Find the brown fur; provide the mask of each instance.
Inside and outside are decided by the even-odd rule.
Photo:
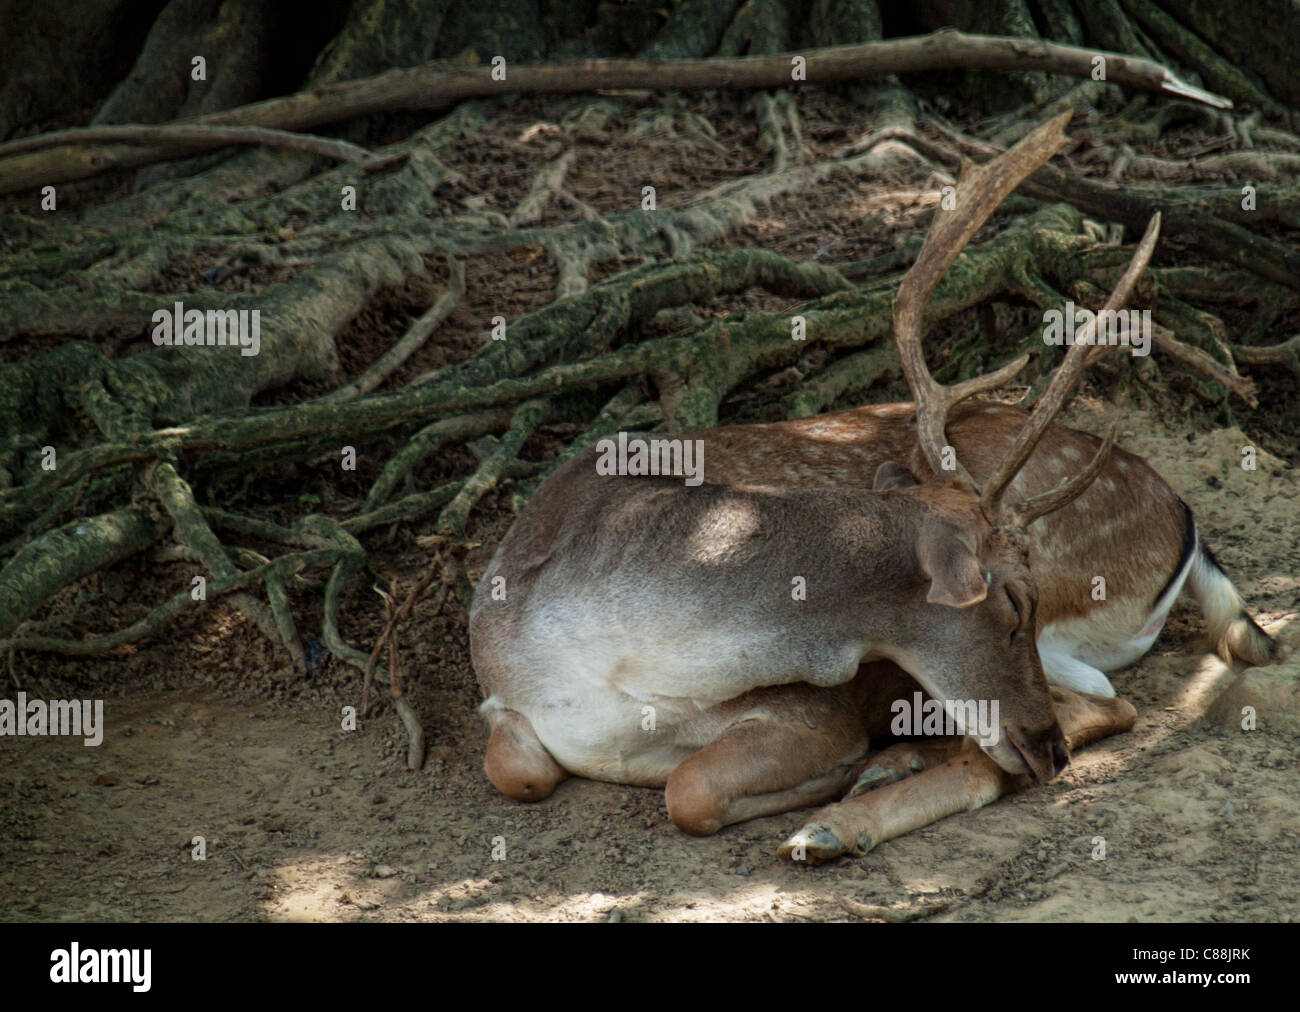
[[[1094,483],[1074,502],[1032,524],[1029,529],[1029,565],[1039,589],[1038,616],[1040,624],[1091,614],[1099,604],[1091,598],[1092,577],[1104,573],[1110,603],[1132,598],[1150,606],[1179,563],[1183,534],[1183,512],[1178,496],[1144,460],[1116,447]],[[904,462],[921,480],[936,480],[917,444],[912,402],[868,406],[812,418],[757,425],[724,426],[684,435],[704,440],[704,481],[733,486],[869,487],[878,466],[888,461]],[[951,412],[947,432],[958,458],[978,483],[990,477],[1028,416],[1023,410],[991,402],[965,402]],[[1012,493],[1021,497],[1046,491],[1085,465],[1101,444],[1096,437],[1061,426],[1051,426],[1011,485]]]

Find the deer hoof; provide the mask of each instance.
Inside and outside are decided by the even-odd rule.
[[[780,857],[794,861],[803,861],[814,863],[829,860],[848,852],[850,848],[825,824],[813,822],[803,826],[784,843],[778,852]]]
[[[846,795],[846,799],[857,797],[870,791],[904,779],[904,775],[896,770],[883,767],[868,767],[857,779]]]

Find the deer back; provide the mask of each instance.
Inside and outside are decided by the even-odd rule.
[[[1190,533],[1188,513],[1180,498],[1144,459],[1116,447],[1093,483],[1073,502],[1031,524],[1027,532],[1030,569],[1039,592],[1038,619],[1040,625],[1096,613],[1099,604],[1131,602],[1149,609],[1183,562]],[[918,445],[913,402],[866,406],[812,418],[760,424],[723,426],[688,434],[704,443],[704,482],[744,488],[865,486],[885,461],[903,462],[921,481],[940,482]],[[973,479],[987,481],[1029,417],[1022,409],[993,402],[968,402],[954,408],[947,426],[948,440]],[[1058,424],[1049,427],[1009,487],[1014,494],[1026,497],[1046,492],[1097,453],[1101,439]],[[1094,578],[1106,576],[1106,602],[1093,599]]]

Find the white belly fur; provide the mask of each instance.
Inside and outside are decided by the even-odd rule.
[[[594,779],[661,786],[678,763],[716,737],[736,717],[716,714],[717,706],[757,687],[803,681],[821,685],[843,684],[853,678],[869,644],[791,643],[789,636],[727,625],[725,616],[706,626],[699,622],[660,631],[652,620],[621,626],[610,622],[608,614],[586,613],[562,601],[537,613],[510,665],[516,669],[498,702],[524,715],[557,762],[571,773]]]

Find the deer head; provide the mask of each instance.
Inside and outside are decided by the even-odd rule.
[[[920,254],[901,284],[893,305],[895,336],[903,369],[915,400],[918,442],[935,475],[952,475],[949,486],[927,490],[926,501],[966,546],[953,557],[951,537],[940,552],[923,538],[917,542],[918,563],[927,576],[947,566],[949,577],[943,584],[932,581],[926,603],[945,612],[932,617],[925,655],[911,660],[942,685],[966,658],[1000,658],[1003,669],[992,679],[968,672],[968,684],[1000,684],[1004,722],[1002,741],[984,750],[1010,773],[1031,770],[1039,779],[1049,779],[1069,761],[1054,717],[1045,721],[1043,712],[1052,713],[1050,695],[1035,645],[1036,591],[1027,566],[1025,530],[1035,520],[1066,505],[1085,491],[1109,457],[1116,430],[1113,426],[1092,460],[1078,475],[1037,496],[1013,502],[1008,493],[1014,479],[1097,351],[1088,331],[1081,332],[1006,455],[987,482],[978,487],[946,442],[946,419],[952,407],[975,394],[1002,386],[1028,362],[1025,355],[989,374],[949,386],[937,384],[926,366],[921,343],[924,307],[943,274],[1004,198],[1064,144],[1068,113],[1043,124],[995,160],[964,172],[957,190],[958,206],[954,212],[938,211]],[[1160,227],[1156,214],[1105,307],[1110,311],[1122,306],[1149,261]],[[896,465],[883,465],[877,475],[877,487],[901,487],[911,478]],[[998,634],[1006,637],[1001,645],[992,642]]]

